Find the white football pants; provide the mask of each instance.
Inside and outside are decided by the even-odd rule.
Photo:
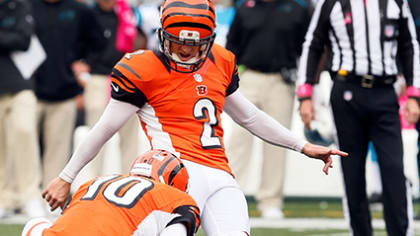
[[[228,172],[195,163],[184,159],[183,162],[186,167],[190,177],[189,184],[190,184],[188,194],[192,196],[199,206],[201,213],[201,225],[207,236],[242,235],[249,235],[250,233],[248,210],[246,199],[237,182]]]

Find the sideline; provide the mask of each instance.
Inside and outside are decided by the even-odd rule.
[[[251,228],[284,228],[307,229],[348,229],[348,225],[344,219],[324,218],[286,218],[279,220],[274,220],[264,219],[257,217],[251,217],[250,222]],[[25,224],[28,218],[21,214],[18,214],[4,219],[0,219],[0,224]],[[385,222],[381,219],[373,219],[372,224],[374,228],[379,229],[385,229]],[[413,221],[413,224],[416,235],[420,233],[420,221],[416,220],[418,221]],[[48,218],[53,222],[56,218],[54,217]]]
[[[310,229],[349,229],[347,222],[343,219],[323,218],[285,218],[281,220],[271,220],[254,217],[251,217],[250,220],[251,228],[287,228]],[[385,224],[383,219],[373,219],[372,224],[373,227],[379,229],[385,229]],[[418,233],[420,233],[420,221],[416,220],[418,221],[413,221],[414,230]]]

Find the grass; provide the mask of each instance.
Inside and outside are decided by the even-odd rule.
[[[251,230],[251,235],[254,236],[310,236],[308,235],[315,236],[326,236],[330,235],[332,236],[347,235],[349,234],[348,230],[333,230],[335,229],[328,230],[310,230],[288,229],[270,229],[256,228]],[[0,224],[0,236],[20,236],[24,225],[5,225]],[[375,230],[375,236],[386,235],[385,230]],[[200,230],[196,236],[205,236],[205,234]]]
[[[341,201],[337,199],[302,199],[294,198],[292,199],[286,199],[284,209],[284,213],[287,218],[310,218],[329,218],[343,218],[343,215],[341,205]],[[313,229],[309,230],[288,228],[277,229],[269,228],[254,228],[250,231],[252,236],[309,236],[334,236],[349,235],[349,230],[333,229]],[[0,224],[0,236],[20,236],[24,225],[14,224]],[[249,199],[249,213],[251,217],[258,217],[261,213],[257,210],[255,202],[251,199]],[[382,212],[378,210],[372,210],[372,218],[382,218]],[[382,229],[375,229],[374,236],[385,236],[386,232]],[[417,200],[414,205],[416,213],[420,208],[420,204]],[[206,236],[200,229],[196,236]]]
[[[23,225],[13,224],[0,224],[0,235],[3,236],[20,236],[23,229]]]
[[[285,217],[292,218],[344,218],[341,204],[341,200],[337,198],[326,199],[322,199],[294,198],[290,198],[285,200],[285,205],[283,211]],[[255,201],[251,198],[248,198],[249,213],[250,217],[257,217],[261,216],[261,212],[257,209]],[[371,217],[379,219],[383,218],[382,210],[375,209],[371,209]],[[416,212],[420,209],[420,203],[413,204]]]
[[[267,229],[257,228],[251,230],[251,235],[254,236],[348,236],[350,231],[346,230],[333,230],[335,229],[327,230],[310,230],[288,229]],[[385,231],[383,230],[375,230],[374,235],[377,236],[385,236],[387,235]],[[205,236],[205,234],[201,231],[195,236]]]

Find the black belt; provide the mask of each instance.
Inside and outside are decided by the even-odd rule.
[[[381,76],[365,75],[361,75],[349,74],[345,76],[334,73],[336,74],[332,77],[334,81],[339,81],[346,82],[358,85],[361,87],[366,88],[378,88],[391,87],[396,80],[396,76]]]

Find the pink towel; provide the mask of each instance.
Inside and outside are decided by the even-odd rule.
[[[403,95],[398,98],[400,107],[399,112],[401,124],[401,128],[404,129],[415,129],[415,125],[413,124],[409,124],[404,118],[404,113],[405,105],[408,99],[408,97],[407,95]]]
[[[134,18],[133,13],[128,3],[124,0],[117,0],[115,9],[119,20],[116,35],[116,50],[123,52],[131,52],[133,49],[133,44],[135,39],[137,35],[137,29],[134,22]]]

